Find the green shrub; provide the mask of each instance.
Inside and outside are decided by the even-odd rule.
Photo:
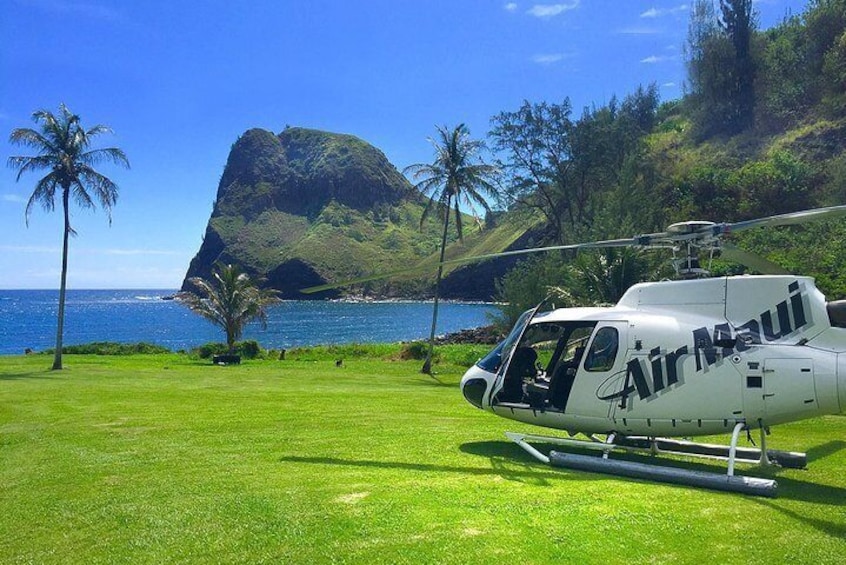
[[[201,359],[208,359],[215,355],[219,355],[228,353],[228,348],[226,344],[218,342],[209,342],[191,350],[191,353],[197,355]]]
[[[218,342],[209,342],[191,350],[191,354],[202,359],[208,359],[216,355],[223,355],[229,352],[226,344]],[[258,342],[254,340],[246,340],[241,342],[236,342],[235,347],[235,352],[243,358],[248,359],[254,359],[262,357],[262,350]]]
[[[168,348],[150,343],[141,342],[129,344],[113,342],[94,342],[86,344],[63,346],[62,349],[63,354],[114,355],[112,356],[141,354],[159,354],[172,352]],[[55,349],[44,350],[45,354],[53,355]]]
[[[403,344],[399,357],[403,360],[424,360],[426,357],[428,352],[429,346],[428,342],[422,341],[417,341]]]
[[[261,355],[261,348],[258,342],[254,340],[248,340],[236,343],[236,350],[243,358],[250,359],[255,359]]]

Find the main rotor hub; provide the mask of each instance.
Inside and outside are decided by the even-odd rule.
[[[699,233],[703,233],[706,229],[717,225],[713,222],[705,221],[689,221],[685,222],[674,223],[667,228],[667,232],[674,235],[683,235]]]

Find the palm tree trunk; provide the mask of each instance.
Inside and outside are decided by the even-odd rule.
[[[449,221],[450,209],[450,197],[448,197],[445,213],[444,227],[441,244],[440,255],[435,287],[433,313],[433,317],[429,341],[429,345],[426,358],[421,369],[421,373],[432,375],[432,370],[431,368],[434,349],[434,342],[437,324],[439,301],[439,288],[442,276]]]
[[[63,369],[62,360],[63,336],[64,312],[65,305],[69,236],[70,232],[69,211],[69,187],[63,187],[63,200],[64,224],[62,262],[60,287],[59,294],[59,298],[56,343],[52,370],[59,370]]]

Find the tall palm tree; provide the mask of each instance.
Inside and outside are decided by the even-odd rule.
[[[438,313],[439,291],[448,232],[450,215],[454,212],[456,229],[459,239],[463,239],[463,227],[460,206],[464,205],[472,209],[477,204],[489,212],[490,208],[483,194],[495,197],[497,190],[493,182],[496,172],[496,167],[481,162],[478,154],[484,147],[483,142],[471,139],[469,130],[463,123],[453,129],[438,127],[438,138],[430,141],[435,149],[435,160],[430,164],[413,164],[403,171],[420,181],[414,186],[423,193],[431,195],[421,217],[421,227],[433,209],[437,209],[443,219],[443,231],[435,289],[433,315],[428,352],[421,372],[431,375],[431,367]]]
[[[235,342],[240,339],[247,323],[256,319],[266,328],[267,315],[266,308],[279,301],[277,290],[259,288],[249,276],[241,271],[237,265],[217,264],[212,273],[212,280],[207,280],[200,277],[193,277],[188,280],[200,293],[183,292],[178,295],[179,300],[195,312],[223,329],[225,334],[230,355],[235,352]]]
[[[11,156],[8,161],[9,166],[18,170],[16,181],[26,172],[46,170],[47,174],[38,181],[27,203],[25,213],[27,224],[33,207],[38,203],[47,211],[55,210],[56,191],[60,191],[64,216],[63,244],[56,345],[53,366],[54,371],[62,369],[62,349],[68,254],[68,244],[69,236],[76,233],[71,227],[69,217],[69,206],[71,198],[81,207],[94,208],[96,200],[106,211],[111,225],[111,209],[118,197],[118,187],[114,182],[97,171],[93,167],[104,161],[129,167],[129,162],[123,151],[115,147],[91,149],[91,144],[98,135],[112,133],[111,129],[103,125],[97,125],[87,130],[82,127],[79,117],[73,113],[62,103],[57,116],[46,110],[38,110],[32,114],[33,120],[39,125],[38,129],[20,128],[13,130],[10,136],[11,143],[31,148],[38,153],[33,156]]]

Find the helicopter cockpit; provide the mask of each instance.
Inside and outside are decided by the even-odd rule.
[[[502,386],[492,401],[496,404],[507,403],[525,405],[534,409],[564,412],[577,375],[580,370],[589,372],[606,371],[614,365],[619,344],[618,334],[614,327],[604,326],[596,329],[597,321],[551,321],[531,324],[525,331],[516,346],[502,377]]]

